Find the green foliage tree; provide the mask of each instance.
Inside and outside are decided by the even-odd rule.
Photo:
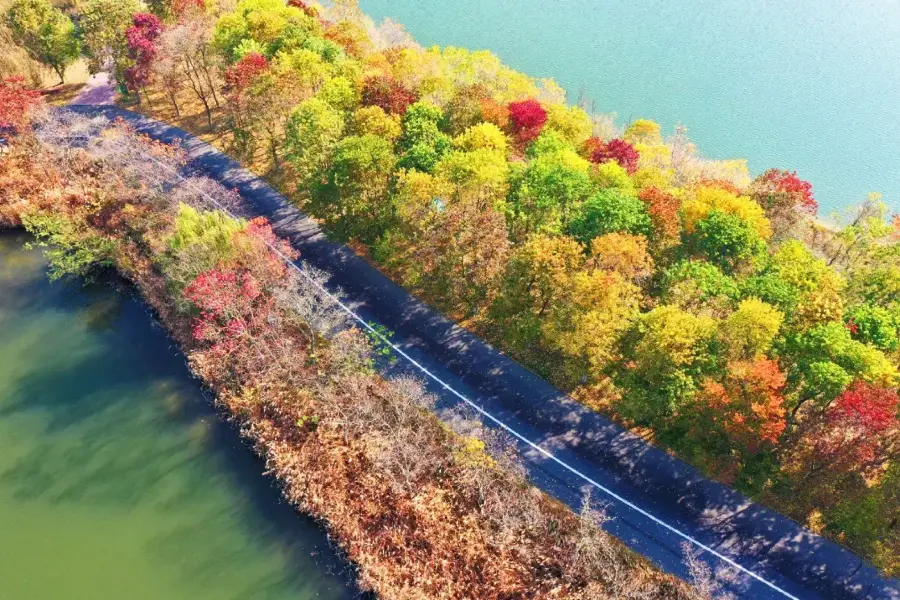
[[[346,137],[336,144],[326,185],[313,187],[311,207],[314,213],[327,219],[332,230],[343,239],[356,239],[368,244],[374,243],[385,231],[392,214],[391,203],[388,195],[390,179],[396,160],[391,143],[383,138],[372,135]]]
[[[592,177],[596,184],[601,188],[615,188],[629,195],[636,195],[633,183],[625,168],[614,161],[600,164],[595,167],[592,172]]]
[[[6,14],[6,21],[14,36],[14,40],[24,48],[33,59],[50,68],[59,76],[60,82],[64,84],[66,68],[81,55],[81,46],[75,30],[75,26],[71,19],[48,0],[15,0]]]
[[[288,158],[305,189],[309,189],[322,180],[330,164],[335,147],[340,141],[346,127],[344,114],[319,98],[312,98],[299,104],[289,118],[286,125],[284,147]]]
[[[88,58],[91,72],[99,72],[108,65],[112,67],[117,82],[123,82],[123,72],[129,65],[127,41],[125,34],[128,28],[131,27],[133,14],[140,11],[140,7],[136,0],[77,0],[76,5],[80,35]]]
[[[506,346],[518,355],[523,356],[535,351],[540,341],[542,320],[564,296],[571,274],[581,268],[585,259],[582,247],[573,238],[538,234],[529,237],[512,255],[504,275],[501,294],[490,308],[489,319]]]
[[[589,176],[589,163],[570,149],[563,149],[558,151],[542,153],[531,160],[516,181],[512,194],[511,212],[514,234],[520,239],[531,233],[560,233],[573,214],[591,194],[595,188]]]
[[[849,329],[841,322],[830,322],[792,333],[780,345],[779,354],[787,358],[790,364],[789,379],[797,391],[798,397],[792,411],[793,416],[798,417],[807,404],[815,408],[823,408],[855,378],[874,384],[885,386],[897,385],[898,377],[897,367],[879,349],[853,339]]]
[[[356,85],[345,77],[337,76],[327,80],[317,94],[317,96],[334,108],[341,111],[348,112],[355,110],[360,101],[360,92]]]
[[[824,515],[826,531],[841,538],[852,549],[860,554],[872,557],[874,563],[892,577],[900,574],[900,566],[897,559],[900,552],[900,531],[897,526],[900,521],[900,463],[894,462],[888,469],[877,484],[867,487],[862,497],[845,498],[835,507]]]
[[[573,147],[577,147],[591,136],[593,125],[590,118],[582,108],[577,106],[567,106],[559,104],[550,104],[547,108],[547,120],[544,131],[556,133]]]
[[[506,135],[495,125],[491,123],[479,123],[468,128],[453,140],[453,147],[465,151],[486,150],[493,151],[505,155],[508,149],[508,141]]]
[[[862,304],[850,308],[845,315],[845,321],[854,339],[867,343],[886,352],[894,352],[900,344],[900,336],[898,336],[898,327],[900,323],[896,314],[884,308],[869,304]]]
[[[441,158],[451,148],[451,138],[440,130],[439,125],[444,117],[443,111],[438,107],[425,101],[419,101],[409,106],[402,118],[402,124],[403,132],[398,142],[399,147],[402,153],[398,162],[398,167],[408,169],[416,169],[426,172],[431,172]]]
[[[697,391],[700,378],[714,368],[717,361],[715,349],[716,333],[716,322],[708,317],[694,315],[674,306],[662,305],[641,316],[629,336],[626,349],[627,355],[632,357],[633,365],[621,369],[617,379],[626,391],[620,404],[624,413],[643,423],[652,423],[667,418],[692,398]]]
[[[310,51],[323,50],[319,54],[340,52],[340,47],[321,38],[321,28],[317,19],[295,6],[286,5],[280,0],[241,0],[233,11],[221,16],[216,24],[213,42],[216,47],[229,62],[238,61],[249,49],[248,42],[252,43],[252,47],[268,58],[272,58],[280,51],[288,51],[303,47],[305,43]],[[309,41],[318,36],[319,44]]]
[[[505,210],[510,178],[510,166],[505,156],[497,151],[486,149],[469,151],[451,150],[444,155],[434,168],[434,173],[441,179],[453,185],[450,197],[457,200],[464,198],[477,199],[482,205],[489,205],[501,212]]]
[[[733,277],[725,273],[716,265],[707,261],[686,259],[674,264],[662,273],[661,296],[664,302],[677,305],[685,309],[696,309],[713,306],[726,308],[739,298],[740,294],[739,284]]]
[[[361,136],[366,135],[374,135],[385,139],[393,143],[402,134],[402,128],[400,122],[396,115],[388,115],[380,106],[366,106],[356,110],[353,116],[351,128],[353,135]]]
[[[41,212],[35,212],[22,215],[22,223],[26,230],[36,238],[36,244],[47,248],[45,253],[49,262],[49,274],[51,281],[69,277],[89,278],[99,270],[112,267],[115,263],[114,258],[115,244],[110,240],[95,233],[60,215]]]
[[[652,230],[652,224],[645,204],[636,197],[622,192],[615,188],[609,188],[598,191],[580,206],[569,224],[568,231],[577,239],[586,244],[596,237],[611,232],[625,232],[649,236]]]
[[[784,320],[784,315],[772,306],[755,298],[749,298],[742,301],[735,312],[728,316],[720,325],[721,340],[724,351],[732,360],[753,360],[766,355],[771,348]]]
[[[693,233],[688,235],[687,243],[702,256],[726,270],[733,271],[742,265],[752,264],[764,256],[766,249],[765,243],[751,224],[737,216],[713,209],[702,219],[697,222]]]
[[[201,273],[209,270],[229,261],[234,255],[234,235],[246,226],[245,222],[232,218],[222,211],[199,211],[185,204],[180,204],[173,229],[168,239],[167,252],[160,257],[160,264],[178,298],[187,285]]]

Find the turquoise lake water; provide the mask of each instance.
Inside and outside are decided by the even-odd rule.
[[[882,192],[887,203],[900,212],[900,0],[683,0],[454,0],[361,0],[362,9],[375,18],[391,17],[404,24],[422,45],[440,44],[492,50],[513,67],[536,77],[554,77],[575,100],[582,89],[600,112],[617,112],[621,124],[642,116],[660,122],[668,132],[680,121],[707,158],[747,158],[754,175],[770,167],[789,168],[812,182],[823,214],[861,202],[871,190]]]

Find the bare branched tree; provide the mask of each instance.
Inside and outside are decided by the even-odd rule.
[[[181,23],[169,28],[159,37],[158,44],[161,55],[168,57],[178,69],[181,79],[194,93],[204,106],[208,126],[212,129],[212,104],[219,108],[220,104],[216,89],[218,82],[217,67],[209,47],[210,41],[210,25],[201,19]]]
[[[308,341],[314,352],[318,337],[330,338],[348,326],[348,317],[325,292],[325,285],[329,278],[327,273],[303,264],[303,273],[289,271],[287,284],[276,292],[276,300],[283,311],[296,321],[308,334]],[[338,292],[332,296],[340,297]]]
[[[734,573],[729,569],[722,569],[718,572],[714,572],[712,568],[706,561],[702,560],[700,550],[685,540],[681,545],[684,556],[684,562],[688,569],[690,580],[693,585],[695,597],[704,600],[733,600],[734,596],[723,589],[723,584],[734,580]]]

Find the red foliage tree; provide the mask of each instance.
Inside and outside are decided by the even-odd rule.
[[[195,12],[202,11],[206,8],[204,0],[173,0],[172,5],[172,12],[178,20],[180,20],[190,14]]]
[[[185,289],[184,296],[200,313],[193,321],[192,338],[202,346],[203,360],[208,377],[228,379],[239,372],[242,377],[254,377],[269,370],[273,361],[293,361],[300,346],[294,332],[281,321],[275,296],[277,291],[288,284],[288,261],[296,259],[297,255],[288,242],[277,237],[265,218],[255,218],[233,236],[234,255],[228,262],[198,275]]]
[[[676,240],[680,232],[681,223],[679,218],[680,200],[673,195],[660,190],[654,187],[642,188],[638,197],[647,205],[649,214],[653,225],[655,241],[659,243]]]
[[[593,152],[590,158],[591,161],[597,164],[613,161],[618,162],[629,174],[634,173],[637,169],[638,163],[640,156],[638,152],[632,145],[625,141],[617,138],[598,146]]]
[[[224,361],[244,351],[263,337],[269,312],[273,304],[271,296],[263,294],[260,284],[248,270],[235,268],[217,268],[202,273],[184,290],[184,297],[199,310],[199,314],[193,321],[192,336],[194,341],[204,345],[214,361]],[[227,364],[220,362],[217,367],[227,371]]]
[[[300,9],[309,16],[315,17],[319,17],[319,14],[316,8],[310,5],[302,0],[289,0],[287,4],[292,7],[298,8]]]
[[[255,78],[268,69],[269,65],[265,56],[255,52],[250,52],[243,57],[225,71],[225,78],[228,90],[232,94],[238,96],[246,90],[251,85]]]
[[[853,429],[865,432],[866,438],[871,434],[880,434],[897,426],[898,395],[896,390],[879,387],[863,381],[856,381],[835,400],[828,412],[828,418],[831,424],[846,429]]]
[[[898,459],[900,428],[897,412],[900,402],[896,390],[884,388],[862,381],[855,381],[824,411],[807,419],[799,428],[789,456],[785,460],[786,469],[793,474],[798,493],[825,506],[831,505],[854,494],[862,493],[866,490],[865,478],[878,473],[887,462]]]
[[[373,105],[381,107],[385,112],[401,115],[405,113],[408,106],[416,101],[416,94],[405,87],[399,82],[389,76],[375,76],[365,80],[362,97],[363,104],[369,106]]]
[[[508,105],[509,121],[513,134],[523,143],[527,143],[537,138],[540,134],[547,120],[547,112],[536,99],[528,99],[520,101],[513,102]]]
[[[750,188],[751,195],[763,208],[772,225],[777,236],[781,237],[790,232],[794,225],[804,216],[814,216],[818,210],[818,204],[813,195],[812,186],[809,182],[799,179],[796,173],[777,169],[769,169],[754,180]]]
[[[133,24],[126,32],[126,41],[128,49],[128,54],[135,64],[124,71],[127,88],[133,91],[137,91],[145,87],[150,81],[152,72],[150,67],[158,52],[156,42],[163,30],[163,24],[157,16],[149,13],[136,13],[133,17]]]
[[[0,80],[0,129],[10,129],[18,132],[28,125],[30,115],[35,107],[39,106],[42,101],[39,92],[26,88],[23,77],[11,77]]]
[[[217,322],[221,324],[227,324],[233,321],[245,319],[251,311],[254,303],[262,294],[261,286],[252,274],[245,270],[239,271],[232,269],[213,269],[202,273],[185,289],[184,296],[201,311],[200,322]],[[195,329],[195,340],[208,339],[209,335],[201,329]]]
[[[795,172],[770,168],[755,180],[753,186],[758,194],[764,197],[765,201],[762,205],[766,208],[781,204],[791,206],[807,214],[814,215],[818,212],[818,204],[814,197],[811,183],[800,179]]]
[[[288,270],[286,260],[296,260],[299,255],[289,242],[276,236],[266,218],[258,217],[249,221],[245,229],[236,233],[234,242],[240,250],[239,257],[240,263],[251,272],[258,282],[268,290],[284,283]]]

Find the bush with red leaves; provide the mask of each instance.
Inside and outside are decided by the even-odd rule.
[[[769,169],[755,179],[750,188],[751,195],[763,208],[767,216],[771,221],[776,234],[786,234],[804,216],[814,216],[818,210],[818,204],[814,197],[811,183],[800,179],[795,172],[776,169]]]
[[[256,52],[250,52],[243,57],[225,71],[225,78],[228,90],[232,94],[239,95],[249,87],[257,76],[264,72],[268,69],[269,65],[268,61],[266,57]]]
[[[0,80],[0,129],[10,129],[14,131],[20,131],[28,125],[30,115],[35,107],[39,106],[42,102],[39,92],[26,88],[23,77],[11,77]]]
[[[800,451],[790,464],[801,474],[802,492],[812,494],[816,490],[824,490],[825,496],[819,500],[827,503],[834,490],[842,481],[874,474],[888,461],[897,458],[896,440],[900,430],[897,414],[899,400],[896,390],[882,387],[858,380],[834,400],[827,410],[802,425],[799,432],[800,444],[794,446]],[[848,492],[860,486],[843,484],[842,489]]]
[[[307,16],[318,17],[319,13],[315,7],[311,6],[302,0],[289,0],[287,4],[289,6],[301,9]]]
[[[859,430],[863,437],[868,437],[874,434],[879,434],[897,426],[898,395],[895,390],[879,387],[863,381],[856,381],[835,400],[828,412],[828,418],[831,424],[846,429]]]
[[[547,120],[547,114],[545,110],[536,99],[527,99],[522,101],[513,102],[508,105],[509,121],[513,134],[523,143],[527,143],[537,138],[540,134]]]
[[[416,101],[416,94],[392,78],[385,76],[376,76],[366,80],[364,84],[362,99],[363,104],[367,106],[378,106],[388,113],[404,115],[408,106]]]
[[[591,161],[597,151],[605,147],[605,144],[600,137],[592,136],[583,142],[580,148],[580,152],[583,157]]]
[[[590,158],[591,161],[598,164],[614,161],[618,162],[629,174],[633,174],[637,169],[638,163],[640,156],[637,150],[630,144],[624,140],[617,138],[598,146],[593,152]]]
[[[676,243],[681,227],[679,212],[681,201],[675,196],[654,187],[643,188],[639,193],[639,199],[646,204],[653,226],[655,242],[665,244]]]

